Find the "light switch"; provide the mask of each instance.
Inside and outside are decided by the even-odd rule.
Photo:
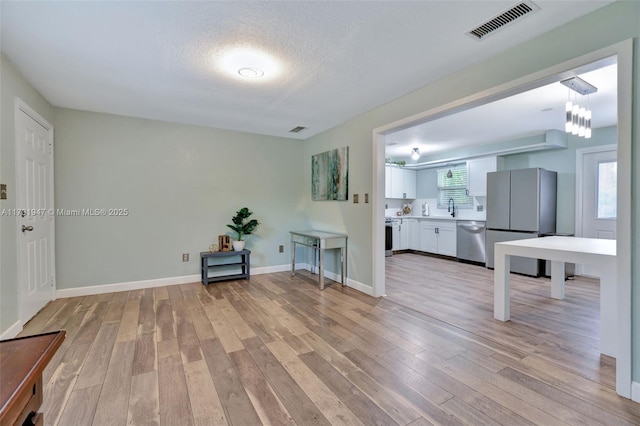
[[[6,184],[0,184],[0,199],[7,199],[7,189]]]
[[[359,195],[357,194],[353,194],[353,203],[359,203]]]
[[[365,203],[369,203],[369,194],[367,193],[364,194],[365,198],[365,202],[364,200]]]

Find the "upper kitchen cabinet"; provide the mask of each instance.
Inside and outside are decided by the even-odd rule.
[[[467,161],[468,173],[468,195],[476,197],[482,196],[483,197],[487,195],[487,173],[502,170],[504,165],[504,158],[493,156],[491,157],[487,157],[469,160]]]
[[[416,199],[416,171],[393,166],[386,166],[385,169],[386,174],[385,187],[385,198],[408,199]]]

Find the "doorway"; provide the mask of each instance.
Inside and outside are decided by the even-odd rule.
[[[628,188],[631,184],[631,121],[632,101],[633,43],[631,39],[618,43],[498,86],[493,89],[471,95],[373,130],[374,192],[377,200],[373,214],[373,244],[372,252],[374,273],[372,295],[381,296],[385,294],[385,262],[383,241],[384,219],[384,181],[385,135],[394,131],[468,109],[503,98],[586,71],[599,62],[615,57],[618,65],[617,77],[618,81],[617,96],[618,124],[617,141],[619,160],[617,164],[617,188]],[[617,268],[618,274],[617,311],[620,326],[616,365],[616,393],[631,398],[631,369],[632,365],[631,328],[631,199],[629,194],[618,191],[617,208]]]
[[[20,322],[24,324],[49,302],[54,299],[55,289],[54,235],[53,160],[53,127],[24,102],[17,100],[15,108],[16,160],[17,179],[16,186],[17,224],[19,316]]]

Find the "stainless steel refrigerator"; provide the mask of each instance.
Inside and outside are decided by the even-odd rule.
[[[545,234],[554,234],[556,230],[557,182],[557,173],[539,168],[524,169],[493,172],[487,173],[486,226],[486,248],[487,260],[486,265],[489,269],[494,267],[494,243],[499,242],[541,237]],[[544,274],[544,262],[534,259],[511,256],[511,271],[536,277]]]

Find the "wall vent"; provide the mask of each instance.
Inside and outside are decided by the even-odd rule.
[[[519,19],[541,9],[536,4],[531,1],[524,1],[516,4],[493,18],[470,30],[466,34],[477,40],[481,40],[499,30]]]
[[[306,127],[302,126],[298,126],[288,131],[292,133],[297,133],[301,132],[301,131],[306,129]]]

